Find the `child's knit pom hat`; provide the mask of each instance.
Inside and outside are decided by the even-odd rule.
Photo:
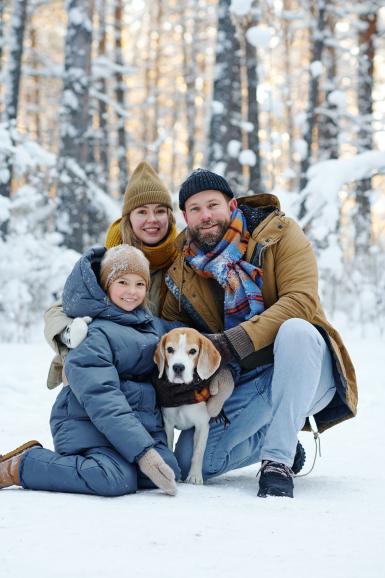
[[[112,282],[127,273],[133,273],[141,276],[144,280],[148,289],[150,282],[150,269],[148,260],[140,250],[132,246],[125,244],[121,244],[107,250],[101,262],[100,271],[100,284],[105,292]]]

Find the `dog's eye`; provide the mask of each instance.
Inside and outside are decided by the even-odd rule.
[[[173,347],[169,346],[168,346],[166,350],[169,354],[173,354],[175,351]]]
[[[193,348],[192,348],[188,351],[189,355],[195,355],[197,353],[197,349]]]

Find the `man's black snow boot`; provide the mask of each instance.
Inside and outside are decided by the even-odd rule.
[[[260,474],[258,497],[274,496],[293,497],[293,491],[294,487],[293,480],[293,472],[291,468],[284,464],[265,459],[262,463]]]
[[[292,467],[291,468],[294,475],[298,474],[302,469],[305,463],[306,459],[306,454],[305,450],[299,440],[297,443],[295,456]]]

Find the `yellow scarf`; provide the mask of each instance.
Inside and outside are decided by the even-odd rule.
[[[151,270],[152,272],[161,269],[166,271],[176,259],[178,251],[175,245],[175,241],[177,234],[176,224],[173,224],[167,236],[163,242],[155,246],[151,246],[143,244],[139,247],[143,252],[149,261]]]

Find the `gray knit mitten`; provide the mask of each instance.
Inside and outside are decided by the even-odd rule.
[[[224,403],[230,396],[234,388],[234,382],[231,371],[225,368],[221,368],[212,379],[209,387],[211,396],[206,403],[208,412],[211,417],[217,417],[222,409]]]
[[[138,465],[140,469],[153,483],[167,494],[170,495],[175,496],[177,492],[177,487],[175,481],[175,476],[174,472],[166,463],[157,451],[153,449],[149,449],[138,461]]]

